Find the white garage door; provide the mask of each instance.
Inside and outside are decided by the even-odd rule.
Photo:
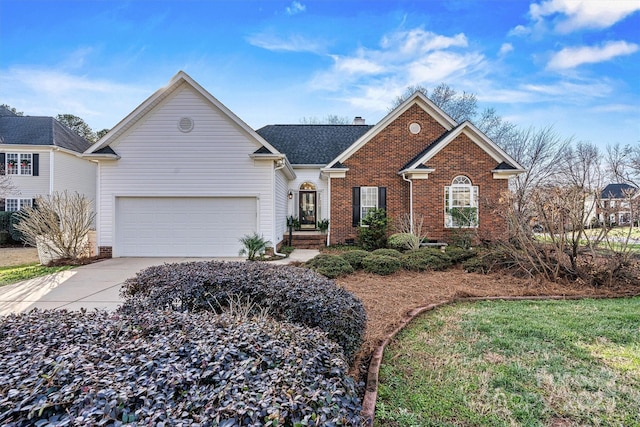
[[[246,197],[192,197],[188,198],[182,197],[117,197],[116,202],[116,233],[115,256],[191,256],[196,257],[237,256],[242,246],[239,242],[239,238],[256,231],[257,206],[256,198]]]

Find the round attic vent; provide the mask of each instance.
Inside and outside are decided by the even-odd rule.
[[[420,124],[414,122],[409,125],[409,129],[412,134],[417,134],[421,131],[421,127]]]
[[[193,120],[189,117],[184,117],[179,120],[178,125],[179,130],[186,133],[191,131],[193,129],[194,125],[194,124]]]

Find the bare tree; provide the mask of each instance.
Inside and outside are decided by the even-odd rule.
[[[530,128],[512,131],[509,136],[503,139],[502,146],[519,164],[525,168],[526,172],[512,179],[510,184],[514,195],[515,211],[521,224],[527,225],[534,215],[531,211],[530,198],[532,192],[537,188],[555,184],[554,180],[562,168],[562,164],[567,155],[567,149],[571,146],[572,138],[563,138],[550,126],[540,129]]]
[[[618,144],[607,146],[607,159],[609,168],[615,180],[622,183],[628,183],[640,189],[640,145],[633,145],[629,144],[624,146]]]
[[[406,213],[401,215],[393,221],[393,227],[396,233],[406,234],[408,238],[406,242],[406,249],[413,250],[419,249],[421,242],[427,238],[426,231],[424,227],[424,216],[421,214],[412,214]]]
[[[458,94],[455,90],[445,83],[442,83],[435,87],[430,96],[427,88],[421,85],[408,86],[402,94],[394,99],[388,111],[391,111],[401,104],[417,91],[421,92],[457,122],[462,122],[466,120],[472,121],[477,114],[477,99],[475,94],[463,92],[462,94]]]
[[[10,175],[5,174],[4,168],[4,164],[0,164],[0,198],[4,198],[11,194],[19,194],[17,187],[13,183],[11,179]]]
[[[346,116],[341,116],[330,114],[322,118],[314,117],[316,116],[310,117],[302,117],[299,122],[302,124],[325,124],[338,125],[351,124],[351,119]]]
[[[79,259],[87,252],[88,234],[92,227],[95,216],[91,208],[91,202],[84,196],[77,193],[71,194],[64,192],[36,198],[36,207],[27,207],[18,212],[19,220],[15,228],[23,234],[26,242],[34,246],[44,245],[59,258]]]

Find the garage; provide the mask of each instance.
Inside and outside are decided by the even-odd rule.
[[[257,230],[257,199],[253,197],[116,197],[115,230],[116,238],[114,256],[202,257],[237,256],[242,246],[239,241],[241,237]]]

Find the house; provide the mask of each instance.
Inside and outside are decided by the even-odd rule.
[[[288,159],[184,72],[178,72],[167,85],[154,93],[84,153],[86,157],[98,162],[97,235],[98,250],[101,255],[124,256],[188,256],[192,257],[237,256],[241,246],[238,239],[255,231],[275,244],[281,241],[286,227],[287,195],[288,182],[296,178]]]
[[[10,176],[11,187],[16,190],[0,199],[0,211],[16,211],[26,206],[32,206],[36,196],[45,196],[64,191],[77,192],[92,200],[96,198],[96,164],[83,158],[82,154],[92,144],[51,117],[18,116],[4,107],[0,107],[0,174]]]
[[[328,243],[333,244],[355,241],[362,220],[369,210],[383,207],[392,220],[404,215],[423,218],[427,237],[436,240],[449,240],[458,232],[477,231],[486,238],[495,237],[506,230],[506,226],[490,207],[496,205],[502,193],[508,190],[508,178],[525,171],[518,163],[469,122],[457,123],[421,93],[417,92],[374,126],[366,126],[361,118],[357,117],[353,125],[332,126],[326,125],[277,125],[265,127],[256,131],[275,147],[288,156],[298,179],[290,183],[290,191],[298,196],[290,208],[290,214],[299,217],[302,226],[306,215],[313,219],[312,211],[304,209],[319,198],[315,218],[325,217],[330,220]]]
[[[597,211],[598,217],[600,222],[615,225],[628,225],[632,223],[632,218],[634,223],[640,219],[640,191],[635,187],[629,184],[623,183],[613,183],[607,185],[601,193],[600,198],[600,202]]]
[[[185,73],[181,71],[165,86],[152,95],[85,152],[85,157],[98,162],[97,237],[100,254],[117,256],[237,256],[242,236],[255,232],[262,235],[277,248],[284,242],[287,216],[297,217],[302,228],[313,230],[319,220],[328,219],[330,224],[326,240],[330,245],[354,240],[363,218],[371,208],[385,208],[390,216],[408,213],[424,215],[430,238],[445,239],[461,228],[478,230],[488,235],[498,233],[506,227],[482,202],[496,203],[502,192],[508,190],[508,178],[525,170],[469,122],[458,124],[418,92],[374,126],[366,125],[360,117],[351,125],[271,125],[255,131]]]

